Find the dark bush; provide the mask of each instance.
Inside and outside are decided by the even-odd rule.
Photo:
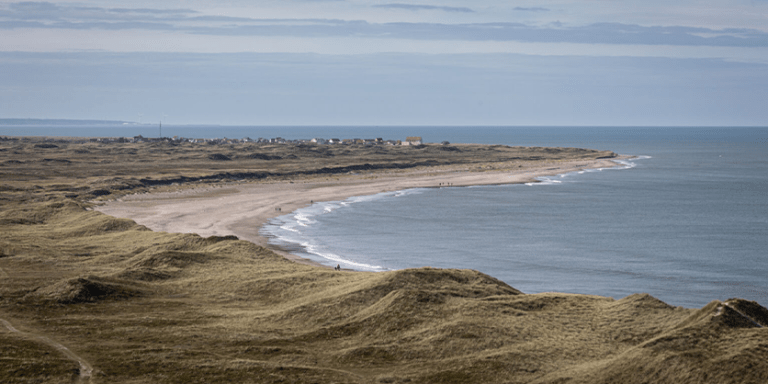
[[[217,153],[213,153],[215,154],[211,154],[207,157],[211,160],[218,161],[229,161],[232,159],[231,158],[223,154]]]

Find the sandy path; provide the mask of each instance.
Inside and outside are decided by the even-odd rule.
[[[34,339],[53,347],[59,351],[69,359],[78,362],[80,366],[78,382],[91,382],[93,367],[85,360],[75,354],[66,347],[61,344],[50,339],[50,338],[32,333],[19,331],[7,321],[1,318],[0,321],[10,332],[19,334],[26,337]]]
[[[129,218],[155,231],[183,233],[196,233],[204,237],[232,235],[267,247],[267,239],[259,234],[259,228],[270,219],[320,201],[340,201],[352,196],[369,195],[412,188],[427,187],[513,184],[533,181],[536,177],[556,175],[592,168],[615,168],[616,163],[607,159],[544,164],[515,171],[460,172],[448,170],[402,173],[384,173],[334,176],[330,179],[314,179],[268,183],[254,183],[212,188],[193,189],[181,191],[132,195],[98,206],[96,210],[115,217]],[[291,260],[299,261],[306,260],[280,252]]]

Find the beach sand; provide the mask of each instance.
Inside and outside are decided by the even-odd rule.
[[[459,171],[451,167],[417,172],[386,172],[359,174],[347,174],[342,176],[305,178],[290,181],[246,183],[175,191],[129,195],[94,208],[108,215],[123,218],[129,218],[155,231],[181,233],[195,233],[203,237],[233,235],[262,246],[269,246],[268,239],[260,235],[260,228],[270,219],[309,205],[313,202],[340,201],[350,197],[416,188],[463,187],[467,186],[513,184],[532,182],[538,177],[563,174],[586,169],[616,167],[614,160],[618,159],[582,160],[552,163],[543,163],[510,171]],[[273,247],[269,248],[293,261],[319,266],[323,265]]]

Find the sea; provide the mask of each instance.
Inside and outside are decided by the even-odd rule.
[[[467,268],[486,273],[526,293],[553,292],[579,293],[621,298],[634,293],[647,293],[672,305],[695,308],[712,301],[738,297],[768,306],[768,128],[722,127],[266,127],[162,126],[165,134],[191,137],[375,138],[403,139],[407,136],[422,136],[425,142],[477,143],[528,146],[579,147],[613,151],[633,158],[616,162],[614,167],[543,177],[535,183],[517,185],[413,189],[314,204],[271,220],[261,231],[275,245],[324,264],[363,271],[382,271],[429,266],[439,268]],[[56,136],[110,136],[136,127],[118,127],[106,134],[97,127],[80,128],[42,127],[26,127],[28,134]],[[20,135],[6,127],[0,127],[0,134]]]

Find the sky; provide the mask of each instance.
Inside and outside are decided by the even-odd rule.
[[[98,119],[181,124],[262,125],[433,125],[768,126],[768,0],[679,0],[674,1],[586,0],[527,1],[501,0],[449,1],[280,0],[68,1],[26,2],[0,0],[0,118]]]

